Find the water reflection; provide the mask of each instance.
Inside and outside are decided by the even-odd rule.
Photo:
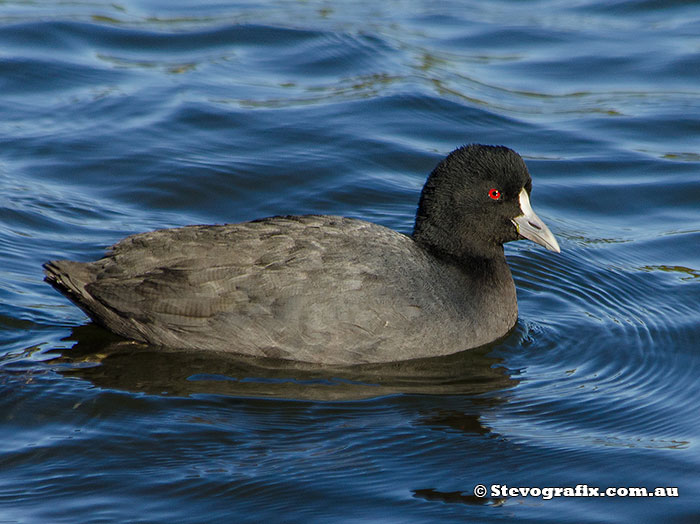
[[[181,350],[151,346],[120,339],[94,325],[76,327],[67,339],[76,342],[70,350],[62,349],[48,364],[63,375],[87,380],[99,387],[158,395],[185,396],[196,394],[217,394],[235,396],[334,401],[364,399],[399,394],[474,395],[514,387],[517,383],[503,367],[496,367],[502,360],[488,356],[494,344],[448,356],[399,362],[353,366],[326,366],[272,359],[251,357],[221,352]],[[435,416],[449,419],[455,415],[442,414]],[[458,421],[456,426],[466,425]]]

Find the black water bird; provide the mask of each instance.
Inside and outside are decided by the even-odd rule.
[[[516,290],[503,250],[503,243],[525,238],[559,253],[557,239],[530,208],[531,178],[521,156],[504,146],[467,145],[452,152],[435,167],[422,191],[411,237],[370,222],[336,216],[315,215],[274,217],[236,224],[190,226],[132,235],[113,245],[105,257],[94,262],[52,261],[45,264],[46,280],[101,325],[126,338],[162,346],[221,351],[325,364],[352,364],[396,361],[450,354],[488,343],[506,334],[517,322]]]

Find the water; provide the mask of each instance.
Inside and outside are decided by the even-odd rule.
[[[0,514],[1,522],[465,522],[698,522],[700,518],[700,360],[700,119],[700,6],[692,3],[643,1],[339,2],[254,2],[3,2],[0,7]],[[85,316],[42,281],[41,263],[49,258],[95,259],[112,243],[130,233],[193,223],[235,222],[274,214],[329,213],[365,218],[407,233],[425,176],[445,153],[466,142],[506,144],[523,154],[534,177],[533,205],[561,241],[561,256],[523,242],[506,247],[519,295],[520,321],[509,337],[486,348],[428,362],[338,370],[272,365],[252,359],[149,349],[128,344],[87,323]],[[474,497],[474,485],[679,488],[678,498]]]

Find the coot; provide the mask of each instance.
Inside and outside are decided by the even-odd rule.
[[[94,321],[124,337],[156,345],[203,350],[215,350],[325,364],[352,364],[395,361],[444,355],[486,344],[506,334],[518,321],[515,286],[504,255],[503,243],[526,237],[552,251],[560,252],[556,239],[530,207],[531,178],[521,156],[506,147],[473,144],[456,149],[436,166],[423,188],[411,237],[363,220],[324,215],[280,216],[236,224],[190,226],[131,235],[113,246],[104,258],[94,262],[52,261],[45,264],[46,280],[88,314]]]

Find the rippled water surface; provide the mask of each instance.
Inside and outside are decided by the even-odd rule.
[[[490,522],[700,522],[700,5],[681,1],[483,2],[358,1],[186,2],[0,1],[0,522]],[[84,314],[42,282],[41,263],[50,258],[94,259],[125,234],[192,223],[236,222],[275,214],[329,213],[360,217],[409,233],[424,177],[444,154],[466,142],[505,144],[522,153],[534,177],[533,205],[561,241],[560,256],[527,242],[506,247],[518,289],[520,320],[511,335],[491,346],[441,359],[331,370],[220,355],[158,350],[127,343],[88,323]],[[519,486],[678,487],[678,498],[473,496],[475,484]]]

